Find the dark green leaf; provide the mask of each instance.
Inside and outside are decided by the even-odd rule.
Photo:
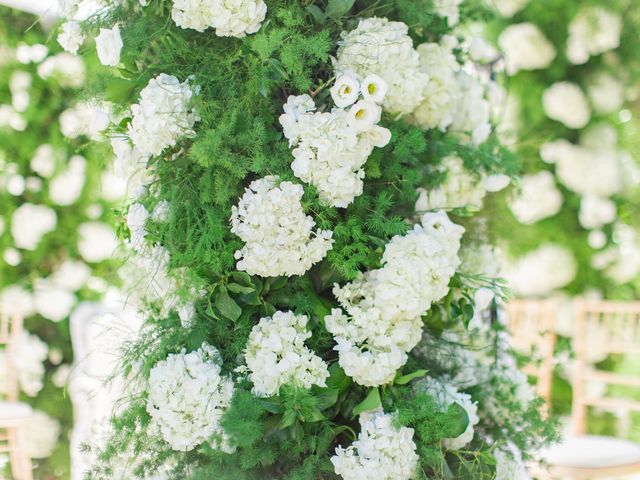
[[[228,283],[227,286],[228,290],[232,292],[237,293],[245,294],[250,293],[254,291],[254,289],[253,285],[251,286],[245,286],[235,283]]]
[[[226,287],[221,287],[217,289],[215,296],[215,305],[222,315],[227,318],[235,322],[239,318],[242,313],[242,309],[229,295]]]
[[[339,18],[343,16],[350,11],[354,4],[356,0],[329,0],[326,11],[326,15],[335,19]]]
[[[309,13],[310,13],[314,20],[317,24],[322,25],[326,22],[326,17],[325,15],[320,8],[316,5],[308,5],[306,8]]]
[[[413,379],[422,377],[428,373],[428,370],[424,369],[420,369],[411,373],[401,376],[397,378],[396,379],[394,383],[400,385],[404,385],[408,383]]]

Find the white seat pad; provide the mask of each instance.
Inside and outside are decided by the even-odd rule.
[[[640,445],[626,440],[612,437],[587,435],[566,437],[563,441],[540,452],[543,460],[554,466],[584,468],[602,468],[623,466],[640,463]]]
[[[32,415],[32,411],[31,407],[27,404],[19,402],[12,402],[0,401],[0,421],[6,420],[21,419],[27,418]]]

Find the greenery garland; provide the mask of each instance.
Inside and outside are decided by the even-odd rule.
[[[114,265],[111,256],[117,244],[112,207],[115,196],[106,194],[103,181],[109,150],[98,144],[87,145],[88,126],[93,111],[77,101],[89,63],[61,52],[55,45],[46,46],[47,34],[37,25],[35,17],[3,8],[0,13],[0,193],[0,251],[0,308],[3,313],[25,315],[26,335],[20,339],[18,346],[19,361],[17,367],[22,399],[32,405],[35,413],[28,425],[29,450],[35,460],[36,478],[70,478],[69,437],[73,424],[72,407],[66,392],[73,359],[68,317],[79,302],[99,300],[113,279]],[[106,230],[108,236],[92,236],[97,225],[99,234]]]
[[[331,0],[327,1],[253,0],[204,2],[155,0],[116,2],[84,23],[66,22],[58,40],[69,52],[78,50],[88,34],[95,37],[98,57],[111,68],[89,85],[89,93],[112,103],[119,116],[109,132],[118,161],[135,171],[136,188],[122,232],[135,253],[130,262],[136,298],[145,309],[147,321],[141,337],[124,353],[123,370],[130,376],[131,392],[113,421],[113,433],[89,478],[169,476],[218,479],[311,478],[510,478],[525,474],[522,461],[553,435],[553,427],[544,421],[525,377],[517,371],[495,312],[495,300],[506,295],[481,223],[470,218],[487,191],[500,189],[517,170],[517,162],[491,132],[491,65],[482,51],[473,56],[464,25],[491,15],[479,2]],[[461,226],[467,230],[459,256]],[[442,96],[424,94],[429,87]]]

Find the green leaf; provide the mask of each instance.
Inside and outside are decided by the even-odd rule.
[[[242,285],[247,286],[252,286],[253,284],[250,275],[245,272],[236,271],[236,272],[231,273],[231,278],[236,282]]]
[[[348,389],[352,382],[351,378],[346,375],[344,371],[337,362],[332,364],[329,368],[330,377],[326,380],[327,388],[338,390],[339,392],[343,392]]]
[[[294,410],[288,410],[283,414],[282,419],[279,425],[279,428],[282,429],[286,428],[292,425],[295,421],[297,417],[296,411]]]
[[[133,97],[136,87],[136,83],[128,80],[118,78],[114,78],[110,80],[105,92],[105,100],[115,103],[130,103],[129,100]]]
[[[365,399],[361,403],[357,405],[353,408],[353,414],[354,416],[358,415],[363,412],[375,409],[381,406],[381,401],[380,394],[378,388],[372,388],[369,392]]]
[[[242,313],[242,309],[229,295],[226,287],[222,286],[216,290],[215,297],[215,305],[222,315],[227,318],[235,322],[239,318]]]
[[[326,21],[326,16],[322,11],[317,5],[307,5],[306,10],[310,13],[314,20],[317,24],[322,25],[327,22]]]
[[[228,283],[226,288],[230,291],[235,293],[246,294],[250,293],[254,291],[254,289],[253,285],[251,286],[245,286],[235,283]]]
[[[356,0],[329,0],[326,11],[326,15],[335,19],[339,18],[343,16],[350,11],[354,4]]]
[[[396,378],[394,383],[400,385],[404,385],[408,383],[413,379],[422,377],[428,373],[428,370],[424,369],[420,369],[410,373]]]
[[[458,404],[454,403],[448,408],[448,413],[455,413],[455,422],[450,425],[447,431],[447,438],[455,438],[459,436],[464,433],[468,426],[470,420],[464,408]]]
[[[321,411],[329,408],[336,404],[339,394],[339,390],[331,388],[322,388],[317,391],[314,395],[318,403],[318,407]]]

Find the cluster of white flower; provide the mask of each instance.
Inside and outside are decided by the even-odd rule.
[[[617,207],[614,201],[608,198],[588,194],[582,197],[579,212],[578,219],[581,225],[586,229],[593,229],[600,228],[615,221],[617,217]]]
[[[568,284],[574,279],[577,269],[576,261],[571,251],[563,247],[552,244],[545,244],[521,257],[513,263],[505,265],[504,277],[508,280],[510,286],[514,293],[523,297],[541,297]]]
[[[563,203],[563,198],[561,192],[556,188],[554,175],[548,171],[541,171],[535,174],[525,175],[521,178],[521,190],[509,201],[509,207],[514,216],[522,223],[528,225],[533,224],[543,219],[553,216],[559,212]]]
[[[434,398],[439,407],[442,412],[446,412],[452,404],[456,404],[462,408],[466,413],[468,420],[467,427],[464,432],[457,437],[453,438],[444,439],[443,444],[447,449],[454,450],[459,450],[465,446],[473,440],[474,432],[474,426],[479,423],[479,418],[477,414],[478,408],[476,404],[472,401],[471,396],[465,393],[459,392],[455,386],[444,381],[430,377],[426,377],[416,382],[414,387],[415,391],[427,393]]]
[[[521,23],[508,26],[501,34],[498,39],[498,43],[500,48],[504,53],[507,72],[511,75],[515,74],[520,70],[530,70],[543,69],[549,66],[556,56],[556,51],[554,46],[544,35],[536,25],[531,23]]]
[[[50,182],[48,188],[49,197],[54,204],[61,206],[69,206],[76,202],[79,198],[85,185],[86,177],[86,159],[79,155],[75,155],[70,158],[66,169],[53,178]]]
[[[496,463],[496,475],[495,480],[529,480],[530,478],[526,466],[522,460],[521,453],[515,445],[510,444],[505,447],[498,448],[493,453]]]
[[[382,480],[407,480],[414,478],[419,460],[413,438],[414,430],[406,427],[394,427],[394,414],[385,414],[381,410],[362,413],[359,418],[361,429],[357,440],[345,449],[341,446],[336,447],[336,453],[331,459],[335,473],[345,480],[361,480],[367,478]]]
[[[147,167],[147,158],[124,137],[111,137],[111,144],[114,154],[113,173],[116,178],[126,182],[126,192],[127,197],[134,199],[139,197],[145,190],[145,185],[150,184],[153,178],[153,173]]]
[[[316,109],[313,100],[307,95],[289,97],[280,120],[285,136],[289,141],[295,159],[291,165],[294,175],[302,180],[315,186],[318,190],[320,198],[332,206],[345,208],[363,191],[364,165],[374,147],[384,147],[391,139],[391,131],[377,125],[381,115],[381,108],[378,104],[383,100],[386,89],[384,81],[375,75],[371,75],[360,82],[357,77],[346,74],[337,79],[331,91],[337,107],[328,112],[312,112]],[[364,99],[357,102],[361,92]]]
[[[615,14],[600,6],[590,6],[581,8],[569,26],[569,33],[566,52],[568,59],[575,64],[584,64],[593,56],[615,49],[619,47],[622,28],[622,19],[619,15]]]
[[[530,0],[492,0],[491,5],[493,5],[503,17],[512,17],[516,13],[524,8],[528,4]]]
[[[123,42],[120,33],[119,26],[117,25],[110,29],[100,28],[100,33],[95,39],[98,58],[103,65],[108,66],[117,66],[120,62],[120,57],[123,46]]]
[[[221,375],[221,359],[216,348],[204,343],[198,350],[188,353],[183,349],[179,354],[170,354],[167,359],[159,362],[151,369],[149,379],[147,408],[153,428],[157,428],[164,439],[176,451],[188,451],[205,442],[209,442],[214,447],[230,453],[233,450],[225,433],[220,425],[220,421],[231,400],[233,393],[233,381]]]
[[[39,410],[35,410],[25,423],[25,435],[29,456],[34,459],[47,458],[52,454],[58,444],[58,440],[60,436],[61,428],[59,422],[47,414]]]
[[[323,259],[332,246],[332,232],[328,230],[311,231],[315,224],[312,217],[305,215],[301,201],[304,192],[302,186],[288,182],[279,182],[278,177],[268,176],[251,183],[237,205],[232,208],[231,231],[240,237],[245,243],[244,247],[236,252],[237,268],[250,274],[263,276],[302,275],[314,264]]]
[[[190,105],[194,92],[187,81],[181,83],[176,77],[162,73],[149,81],[148,85],[140,92],[140,102],[131,106],[132,119],[128,128],[129,136],[134,146],[144,155],[149,156],[158,155],[167,147],[174,146],[180,137],[194,135],[193,126],[200,119]]]
[[[78,228],[78,251],[84,260],[91,263],[97,263],[112,258],[118,247],[119,243],[115,232],[112,227],[104,223],[97,221],[91,221],[80,224]]]
[[[347,285],[334,287],[334,294],[347,314],[340,309],[333,309],[331,314],[325,317],[326,328],[336,338],[340,366],[360,385],[375,386],[386,384],[392,380],[396,372],[407,361],[407,353],[419,342],[422,332],[422,317],[429,309],[431,304],[447,294],[449,282],[460,262],[457,254],[464,229],[450,221],[445,212],[424,214],[422,223],[404,236],[395,236],[386,246],[382,259],[382,268],[366,272]]]
[[[44,235],[54,230],[57,224],[57,216],[54,210],[42,205],[37,205],[29,203],[24,203],[13,212],[11,223],[11,233],[16,247],[27,250],[35,250]]]
[[[334,64],[337,76],[349,73],[355,73],[364,79],[373,74],[378,76],[386,82],[388,90],[383,102],[384,109],[393,114],[408,114],[414,111],[424,98],[422,91],[428,79],[428,75],[420,70],[419,54],[413,47],[413,43],[408,34],[408,26],[401,22],[392,22],[385,18],[372,17],[360,20],[357,28],[342,35]]]
[[[63,88],[79,88],[84,84],[86,71],[84,62],[80,58],[68,53],[64,52],[49,57],[40,64],[37,70],[40,77],[45,80],[52,78]]]
[[[633,227],[618,221],[613,228],[613,236],[616,242],[592,258],[592,266],[599,270],[603,270],[606,275],[618,284],[624,284],[633,281],[640,273],[640,234]],[[603,232],[595,229],[592,233]],[[602,245],[603,247],[606,242],[606,236]]]
[[[173,0],[172,18],[178,27],[194,29],[201,32],[211,27],[215,29],[216,36],[224,36],[243,37],[247,34],[251,34],[257,32],[265,18],[267,11],[267,6],[263,0]]]
[[[30,102],[29,90],[32,83],[32,77],[28,72],[20,71],[14,71],[11,75],[9,83],[9,87],[12,97],[12,107],[17,112],[24,112],[27,108]]]
[[[12,346],[11,361],[8,357],[6,350],[0,350],[0,386],[6,385],[5,377],[10,367],[16,376],[21,390],[27,395],[34,398],[43,387],[43,380],[45,372],[44,363],[47,358],[49,348],[40,338],[32,334],[25,332],[21,332]],[[9,287],[2,292],[2,305],[11,297],[12,292],[9,290],[13,287]]]
[[[445,181],[432,190],[418,189],[420,194],[415,206],[416,212],[423,212],[431,210],[448,209],[471,207],[477,209],[481,208],[486,191],[483,181],[483,176],[477,176],[467,171],[464,167],[463,160],[456,156],[448,156],[443,159],[439,168],[440,172],[446,174]]]
[[[304,341],[312,335],[306,328],[308,318],[304,315],[295,315],[292,311],[285,312],[277,311],[270,317],[261,318],[258,324],[253,327],[244,351],[245,360],[251,373],[249,377],[253,384],[253,393],[258,396],[265,397],[276,395],[281,385],[292,385],[309,389],[314,385],[324,387],[329,374],[327,365],[322,359],[305,346]]]
[[[625,98],[625,86],[620,80],[611,74],[605,71],[600,71],[590,77],[586,86],[587,93],[594,109],[597,113],[604,114],[608,114],[619,110],[623,105]]]
[[[460,5],[463,0],[434,0],[434,4],[436,13],[441,16],[447,19],[448,26],[452,27],[458,24],[460,19]]]
[[[591,110],[586,96],[580,87],[572,82],[562,81],[553,84],[546,89],[543,94],[542,99],[543,108],[545,113],[549,118],[559,121],[569,128],[578,129],[585,127],[588,123],[591,117]]]

